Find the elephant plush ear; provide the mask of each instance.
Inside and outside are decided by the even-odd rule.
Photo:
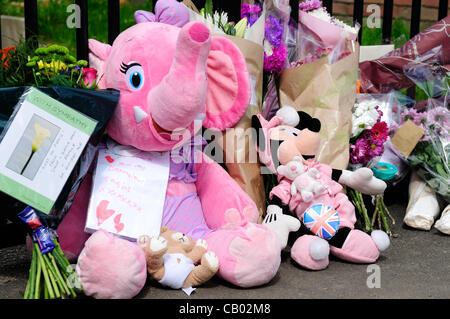
[[[203,127],[221,130],[232,127],[237,124],[246,112],[251,97],[250,84],[250,80],[244,56],[236,45],[228,39],[221,37],[213,37],[211,40],[211,48],[207,63],[208,90],[206,104],[206,116],[203,125]]]
[[[97,79],[99,80],[98,85],[100,89],[105,89],[104,82],[104,65],[111,51],[111,46],[98,41],[94,39],[88,39],[89,55],[89,63],[90,67],[97,69]]]

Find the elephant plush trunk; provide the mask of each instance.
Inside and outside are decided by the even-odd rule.
[[[210,50],[211,40],[209,29],[204,24],[197,22],[190,22],[181,29],[178,37],[174,59],[170,71],[163,79],[160,84],[151,90],[148,96],[148,103],[153,120],[162,128],[168,131],[174,131],[188,127],[199,114],[204,111],[206,102],[207,90],[207,76],[206,72],[208,55]]]

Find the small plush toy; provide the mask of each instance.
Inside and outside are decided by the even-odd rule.
[[[312,168],[306,171],[304,166],[302,162],[304,160],[300,157],[296,155],[293,160],[285,165],[280,165],[277,169],[278,174],[287,178],[292,181],[291,188],[291,195],[294,196],[299,192],[305,202],[309,202],[316,196],[321,195],[325,191],[326,187],[319,182],[320,174],[318,170],[314,168]]]
[[[258,133],[255,138],[260,159],[272,173],[277,174],[278,184],[270,191],[270,204],[267,209],[268,214],[262,223],[283,237],[281,241],[286,244],[289,231],[289,224],[281,221],[281,216],[294,213],[305,226],[304,234],[296,240],[291,249],[291,257],[304,268],[315,270],[325,269],[329,264],[329,252],[341,259],[357,263],[371,263],[377,260],[380,252],[386,249],[390,244],[389,237],[382,231],[375,230],[369,235],[353,228],[356,221],[355,208],[344,193],[342,184],[367,194],[382,194],[387,184],[373,176],[373,171],[365,167],[354,171],[332,169],[329,165],[317,162],[315,158],[320,146],[320,121],[303,112],[298,112],[291,107],[285,106],[268,122],[260,114],[252,117],[252,126]],[[302,194],[303,186],[298,184],[300,192],[292,192],[292,185],[296,178],[295,167],[301,167],[295,161],[302,158],[303,171],[313,171],[314,181],[322,185],[323,191],[308,197]],[[295,170],[285,169],[292,166]]]
[[[182,289],[188,294],[192,293],[193,287],[201,285],[213,277],[219,269],[219,260],[213,251],[207,251],[207,244],[205,240],[199,239],[196,241],[191,237],[179,232],[174,231],[167,227],[162,227],[161,232],[159,237],[155,237],[141,236],[138,241],[146,256],[148,273],[162,285],[175,289]]]

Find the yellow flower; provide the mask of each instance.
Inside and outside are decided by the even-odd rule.
[[[59,61],[55,61],[53,60],[49,63],[45,63],[41,60],[40,59],[37,63],[39,69],[41,69],[45,68],[50,70],[51,71],[55,70],[56,72],[67,69],[67,65],[63,62]]]
[[[37,123],[34,123],[35,132],[35,136],[32,142],[32,151],[35,152],[39,148],[42,143],[46,138],[51,136],[51,132],[47,129],[43,127]]]

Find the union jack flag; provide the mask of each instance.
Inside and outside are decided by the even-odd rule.
[[[340,219],[338,214],[332,207],[322,204],[317,204],[310,207],[305,211],[303,220],[304,224],[311,232],[320,237],[324,239],[328,240],[333,237],[339,228],[340,223]]]

